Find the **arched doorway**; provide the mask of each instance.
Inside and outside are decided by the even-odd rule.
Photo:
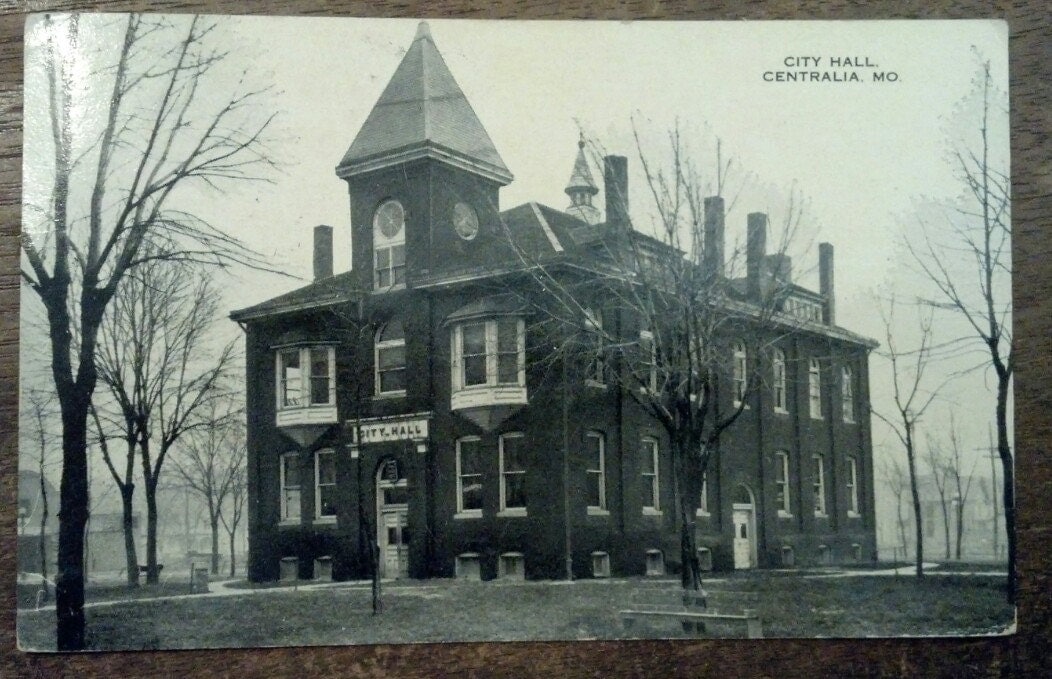
[[[380,463],[376,476],[377,520],[377,542],[380,552],[381,578],[404,578],[408,576],[408,547],[410,535],[407,524],[408,506],[408,489],[404,466],[395,458],[387,458]]]
[[[733,560],[735,569],[746,569],[756,567],[757,563],[755,505],[753,493],[746,485],[740,484],[735,490],[732,506],[732,523],[734,532],[733,543]]]

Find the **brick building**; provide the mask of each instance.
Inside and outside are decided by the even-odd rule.
[[[632,230],[626,204],[627,160],[612,155],[604,161],[605,222],[593,199],[599,192],[582,148],[572,168],[565,211],[536,203],[500,210],[499,190],[513,179],[422,23],[417,36],[335,171],[348,185],[353,246],[351,271],[334,275],[332,227],[315,227],[314,283],[231,315],[246,331],[249,468],[249,578],[262,581],[282,576],[356,578],[371,573],[370,544],[377,543],[385,577],[562,577],[570,557],[575,577],[656,573],[678,568],[679,546],[667,436],[616,381],[559,370],[531,307],[516,293],[525,255],[579,279],[607,234],[619,229],[629,238],[653,241]],[[725,452],[710,471],[697,503],[697,535],[703,564],[719,569],[875,559],[872,458],[868,414],[868,341],[834,325],[832,246],[820,247],[821,291],[790,285],[784,311],[801,319],[800,330],[785,338],[772,365],[749,359],[749,369],[775,371],[771,389],[760,389],[721,443]],[[765,216],[749,215],[749,277],[761,276],[778,259],[764,252]],[[609,331],[637,345],[645,331],[629,311],[596,299]],[[722,200],[706,201],[718,238],[722,260]]]

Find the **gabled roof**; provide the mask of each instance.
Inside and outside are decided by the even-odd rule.
[[[363,294],[359,279],[355,271],[348,271],[310,284],[253,306],[233,311],[229,314],[232,320],[239,322],[285,313],[353,301]]]
[[[416,37],[337,168],[337,175],[342,178],[423,157],[433,157],[482,175],[503,185],[509,183],[512,177],[479,119],[445,63],[434,42],[426,22],[420,22]]]

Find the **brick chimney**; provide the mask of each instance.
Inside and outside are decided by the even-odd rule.
[[[747,280],[747,289],[750,297],[759,298],[761,293],[761,276],[763,272],[766,247],[767,214],[763,213],[750,213],[747,217],[746,268]]]
[[[704,198],[703,268],[707,271],[711,271],[716,276],[724,276],[724,221],[725,217],[724,200],[719,196],[713,196]]]
[[[626,230],[629,228],[627,157],[611,155],[604,157],[604,193],[605,199],[606,221],[609,226]]]
[[[314,280],[318,281],[333,276],[333,226],[319,225],[314,228],[313,251],[313,266]]]
[[[819,279],[820,293],[824,297],[823,320],[826,324],[835,325],[835,299],[834,276],[834,249],[832,244],[824,242],[819,244]]]

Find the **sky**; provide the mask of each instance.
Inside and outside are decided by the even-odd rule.
[[[807,199],[805,246],[826,240],[835,246],[838,325],[880,340],[884,332],[874,308],[874,292],[892,286],[907,292],[915,288],[899,243],[904,232],[914,227],[919,204],[957,197],[963,188],[951,169],[949,140],[982,58],[990,60],[995,82],[1007,84],[1007,29],[1004,23],[977,21],[911,22],[500,22],[430,20],[433,39],[515,179],[499,196],[504,210],[530,200],[564,209],[569,202],[562,190],[571,172],[580,130],[610,152],[628,156],[632,216],[643,229],[651,215],[633,134],[636,129],[646,153],[661,157],[669,130],[678,125],[702,167],[711,164],[711,140],[718,136],[723,154],[756,178],[728,216],[728,241],[743,235],[746,212],[776,211],[794,189]],[[229,309],[246,307],[305,283],[310,276],[312,228],[319,223],[335,226],[336,270],[346,270],[350,262],[350,225],[346,186],[333,172],[414,37],[417,21],[248,17],[221,20],[222,38],[250,77],[272,85],[282,141],[273,148],[283,167],[273,184],[239,187],[219,195],[204,193],[189,198],[197,208],[302,281],[243,271],[227,284]],[[957,398],[938,405],[941,422],[954,410],[966,440],[983,446],[993,411],[992,381],[981,372],[954,384]],[[26,147],[27,199],[32,199],[35,172],[48,152],[27,114]],[[778,82],[779,72],[828,72],[841,79],[855,73],[861,82]],[[817,247],[796,257],[800,283],[817,290]],[[888,396],[887,365],[871,362],[874,406]],[[996,151],[1007,160],[1008,112],[991,121]],[[895,454],[888,432],[875,423],[877,455]],[[27,111],[32,110],[34,90],[31,64],[27,65]],[[956,324],[944,319],[936,329],[957,333]]]

